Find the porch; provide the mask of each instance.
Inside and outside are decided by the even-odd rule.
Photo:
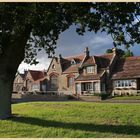
[[[75,83],[75,93],[81,95],[93,95],[103,93],[101,92],[105,93],[105,84],[100,82],[101,81],[85,81],[87,82],[83,81],[85,82],[79,82]]]

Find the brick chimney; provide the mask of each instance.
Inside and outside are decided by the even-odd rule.
[[[87,46],[84,50],[85,55],[88,56],[89,56],[89,51]]]
[[[61,53],[60,55],[59,53],[58,62],[61,63],[62,57]]]

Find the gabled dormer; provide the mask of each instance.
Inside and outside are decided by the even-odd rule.
[[[88,56],[85,60],[81,66],[82,73],[85,75],[93,74],[97,74],[97,66],[95,60],[93,56]]]
[[[73,58],[71,61],[71,65],[76,65],[77,63],[75,59]]]

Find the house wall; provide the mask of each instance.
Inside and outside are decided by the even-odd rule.
[[[17,92],[22,91],[23,85],[24,87],[24,82],[21,76],[19,74],[15,77],[13,87],[13,92]]]
[[[50,79],[51,75],[56,74],[58,78],[58,87],[57,91],[60,91],[61,93],[61,91],[66,93],[71,94],[74,92],[74,83],[73,86],[69,87],[68,86],[68,76],[72,74],[71,73],[67,73],[63,74],[61,69],[60,60],[61,59],[55,59],[54,57],[51,63],[47,72],[47,80],[48,78],[47,87],[47,91],[53,91],[53,89],[51,87],[50,83]],[[73,76],[76,77],[78,76],[78,73],[72,73]]]
[[[69,87],[68,86],[68,78],[71,74],[74,78],[75,79],[78,75],[78,73],[70,73],[72,74],[68,73],[70,74],[63,74],[61,77],[61,81],[60,90],[65,91],[69,94],[73,94],[75,91],[75,85],[73,82],[73,85]]]
[[[48,69],[46,78],[48,79],[47,84],[47,91],[51,91],[54,89],[51,88],[50,81],[50,76],[54,74],[57,75],[58,79],[58,88],[60,84],[61,86],[61,75],[62,71],[61,70],[60,61],[58,59],[54,58],[53,58],[50,65]]]

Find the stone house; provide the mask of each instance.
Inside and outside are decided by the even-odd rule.
[[[13,92],[18,92],[22,91],[24,86],[25,74],[21,74],[18,72],[15,77],[13,87]]]
[[[113,75],[112,73],[112,78],[113,90],[112,95],[117,94],[121,95],[123,94],[127,95],[134,94],[140,94],[140,58],[139,56],[137,57],[132,57],[122,58],[118,59],[115,66],[114,65]]]
[[[58,57],[53,57],[51,62],[47,71],[47,92],[55,92],[59,93],[62,92],[66,94],[70,94],[87,95],[105,93],[111,93],[112,95],[119,94],[119,95],[124,94],[136,94],[139,92],[140,88],[140,57],[135,57],[121,58],[118,53],[116,48],[113,48],[113,53],[106,54],[98,56],[94,56],[90,55],[88,48],[85,48],[84,53],[79,55],[67,57],[62,57],[61,55]]]
[[[29,71],[24,71],[24,74],[17,73],[17,76],[16,74],[13,86],[13,92],[22,92],[20,91],[32,92],[36,91],[38,92],[42,91],[45,92],[46,90],[46,72],[44,71],[39,71],[31,70],[27,70]]]
[[[27,90],[27,91],[31,92],[36,91],[40,92],[41,91],[46,91],[46,77],[45,79],[46,74],[45,71],[40,71],[32,70],[28,70],[27,74],[26,75],[25,82],[25,86]]]
[[[75,88],[74,83],[75,78],[79,75],[78,71],[78,67],[81,65],[83,58],[84,60],[85,55],[83,54],[80,55],[67,57],[66,58],[62,58],[61,54],[59,57],[60,58],[54,57],[53,57],[51,62],[47,71],[47,81],[48,79],[47,86],[47,92],[63,92],[67,94],[73,94],[74,88]]]
[[[17,73],[14,81],[13,88],[13,92],[27,91],[28,92],[34,92],[34,91],[47,93],[55,93],[59,94],[63,93],[66,94],[87,95],[105,93],[109,93],[113,95],[121,95],[140,94],[140,57],[133,57],[121,58],[118,53],[116,48],[113,48],[113,53],[106,54],[98,56],[90,55],[88,48],[85,48],[84,52],[78,55],[66,57],[58,56],[60,57],[53,57],[47,71],[39,71],[29,70],[24,72],[24,74]]]

